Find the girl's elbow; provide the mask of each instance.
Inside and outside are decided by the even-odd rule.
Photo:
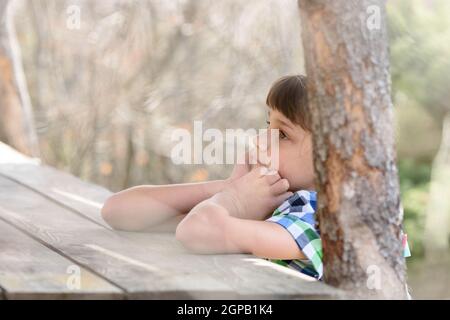
[[[113,228],[118,230],[123,229],[123,227],[120,223],[118,208],[118,201],[116,197],[116,195],[111,195],[105,202],[101,210],[101,215],[103,219],[107,224]]]
[[[193,231],[197,228],[195,225],[198,221],[198,217],[193,217],[187,216],[178,224],[176,228],[175,235],[176,240],[180,242],[185,248],[195,252],[195,241],[196,243],[195,234],[197,234]]]
[[[214,238],[211,234],[211,228],[212,228],[210,216],[202,214],[192,214],[184,218],[178,225],[176,229],[175,234],[176,240],[180,242],[186,249],[194,253],[201,254],[205,254],[210,253],[210,246],[213,241],[214,243]]]

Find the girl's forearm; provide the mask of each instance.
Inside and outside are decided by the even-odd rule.
[[[225,179],[205,182],[165,185],[139,186],[128,190],[138,190],[134,193],[146,200],[150,199],[164,206],[166,206],[169,211],[179,214],[184,214],[188,212],[199,203],[213,196],[217,193],[223,190],[227,183]],[[127,191],[127,190],[123,191],[124,195]]]
[[[132,231],[143,231],[151,228],[173,218],[178,215],[184,214],[188,212],[199,203],[219,192],[228,184],[227,180],[216,180],[207,182],[169,185],[148,185],[135,187],[116,193],[107,200],[102,210],[103,218],[112,226],[117,229]]]

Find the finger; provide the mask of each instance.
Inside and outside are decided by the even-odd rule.
[[[271,185],[275,183],[281,179],[281,178],[278,172],[277,171],[273,171],[273,173],[268,172],[265,176],[266,181]]]
[[[272,193],[276,195],[282,194],[288,191],[289,187],[289,183],[287,179],[281,179],[275,183],[271,186]]]
[[[291,191],[287,192],[286,192],[280,195],[275,198],[276,200],[277,206],[284,202],[285,201],[294,194],[292,193],[294,192],[289,192]]]
[[[256,164],[252,170],[252,172],[255,176],[260,177],[262,177],[266,175],[268,171],[267,167],[257,164]]]

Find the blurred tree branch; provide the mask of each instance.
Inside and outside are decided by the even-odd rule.
[[[0,112],[1,116],[0,121],[0,139],[1,139],[23,153],[33,156],[39,157],[39,148],[37,135],[34,126],[33,112],[29,95],[26,81],[22,65],[20,49],[17,43],[14,26],[12,18],[13,10],[13,1],[8,0],[0,2]]]

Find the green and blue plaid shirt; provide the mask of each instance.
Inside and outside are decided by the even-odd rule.
[[[317,195],[315,191],[301,190],[296,192],[279,206],[266,221],[269,221],[277,223],[284,227],[292,236],[303,253],[309,259],[305,260],[288,260],[266,259],[273,262],[299,271],[320,280],[323,274],[322,253],[322,247],[320,235],[315,217],[317,202]],[[407,241],[406,234],[403,237],[404,256],[409,257],[410,253]]]

